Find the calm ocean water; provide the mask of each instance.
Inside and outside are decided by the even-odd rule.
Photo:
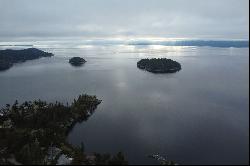
[[[151,164],[156,162],[146,157],[151,154],[160,154],[180,164],[248,164],[249,158],[249,48],[184,47],[150,46],[98,45],[90,45],[78,47],[55,47],[51,48],[45,45],[41,45],[37,47],[55,54],[53,58],[44,58],[19,64],[6,71],[0,73],[0,105],[3,106],[8,103],[13,103],[16,99],[20,101],[39,99],[50,101],[70,102],[81,93],[96,95],[102,102],[89,120],[75,126],[68,137],[69,142],[78,146],[83,141],[86,152],[115,153],[119,151],[125,152],[130,164]],[[146,57],[150,58],[157,57],[167,57],[182,63],[182,70],[174,74],[153,74],[137,69],[136,62],[140,59]],[[85,58],[88,62],[82,67],[72,67],[68,62],[69,57],[80,56]]]

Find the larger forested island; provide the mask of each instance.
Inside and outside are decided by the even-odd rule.
[[[67,142],[66,139],[67,134],[76,122],[86,121],[91,116],[98,105],[102,102],[94,96],[85,95],[81,95],[71,103],[73,104],[63,104],[59,102],[52,103],[48,103],[44,101],[38,100],[31,102],[25,102],[19,105],[17,100],[11,107],[8,103],[6,107],[0,110],[0,165],[9,164],[25,164],[29,165],[33,164],[37,165],[74,164],[81,164],[85,165],[102,164],[106,165],[109,164],[115,165],[122,164],[127,164],[122,153],[118,153],[117,155],[111,156],[107,154],[103,155],[95,153],[93,154],[88,154],[84,152],[84,145],[78,147],[74,147]]]
[[[54,55],[51,53],[45,52],[41,50],[34,48],[27,48],[29,49],[18,50],[14,50],[8,49],[4,50],[0,50],[0,71],[5,70],[6,70],[12,67],[14,63],[24,62],[28,60],[32,60],[37,59],[43,57],[50,57]]]
[[[150,72],[155,73],[174,73],[180,70],[181,70],[181,64],[177,62],[170,59],[162,58],[158,59],[154,58],[152,59],[143,59],[138,62],[137,63],[137,67],[141,69],[144,69]]]

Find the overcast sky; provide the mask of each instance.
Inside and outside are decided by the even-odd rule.
[[[0,0],[0,41],[11,41],[28,39],[35,40],[41,40],[53,38],[55,39],[80,37],[83,38],[90,38],[95,37],[99,38],[114,37],[153,37],[176,38],[228,39],[249,39],[249,0],[35,0]]]

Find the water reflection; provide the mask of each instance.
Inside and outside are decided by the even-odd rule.
[[[96,46],[76,48],[42,48],[55,54],[54,58],[44,58],[19,64],[7,71],[0,73],[0,105],[11,103],[16,99],[20,101],[38,99],[53,101],[71,102],[78,95],[85,92],[91,95],[96,95],[103,101],[88,122],[76,125],[68,138],[70,142],[77,145],[84,141],[87,152],[106,152],[115,153],[121,150],[128,156],[130,163],[138,164],[155,162],[145,157],[150,154],[159,153],[181,164],[248,164],[249,144],[249,56],[249,48],[240,49],[203,47],[199,48],[188,47],[172,48],[130,46]],[[184,68],[180,72],[168,75],[157,75],[137,69],[136,63],[140,58],[163,57],[171,58],[181,63]],[[81,68],[75,68],[68,64],[68,59],[74,56],[84,57],[88,62]]]

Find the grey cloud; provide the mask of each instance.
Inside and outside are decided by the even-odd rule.
[[[174,0],[107,0],[103,1],[97,0],[76,0],[72,1],[64,0],[6,0],[0,0],[0,41],[17,40],[23,38],[32,38],[37,39],[53,37],[57,38],[70,37],[108,37],[125,36],[138,37],[149,36],[179,38],[185,37],[188,38],[206,38],[249,39],[249,0],[243,0]]]

